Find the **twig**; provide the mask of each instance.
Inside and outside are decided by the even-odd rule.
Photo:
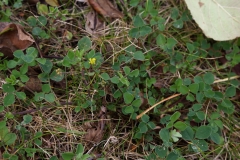
[[[166,98],[155,104],[146,110],[136,117],[136,119],[139,119],[140,118],[145,114],[154,108],[158,105],[164,102],[176,97],[182,94],[175,94],[171,96]]]
[[[234,76],[232,77],[226,78],[217,80],[212,83],[215,83],[226,82],[227,81],[240,78],[240,76]]]

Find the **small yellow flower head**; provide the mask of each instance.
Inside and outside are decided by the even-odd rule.
[[[96,63],[96,58],[90,58],[89,61],[90,64],[93,65]]]
[[[62,72],[60,68],[59,67],[56,71],[56,72],[58,75],[62,74]]]

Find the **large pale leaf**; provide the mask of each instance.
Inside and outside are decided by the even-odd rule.
[[[203,31],[206,36],[213,39],[218,41],[231,40],[237,37],[240,37],[240,0],[185,0],[186,3],[194,19]]]

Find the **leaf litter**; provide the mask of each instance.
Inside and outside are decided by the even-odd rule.
[[[12,58],[13,58],[13,52],[16,50],[24,50],[34,43],[35,42],[31,35],[24,31],[23,27],[17,24],[4,22],[0,22],[0,52],[2,52],[3,53],[5,57]]]

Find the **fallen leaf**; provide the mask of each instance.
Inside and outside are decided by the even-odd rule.
[[[240,5],[239,0],[226,0],[228,1],[222,0],[185,0],[187,6],[191,13],[193,18],[202,30],[207,37],[212,38],[217,41],[222,41],[236,39],[234,38],[240,37],[240,18],[239,13]]]
[[[32,77],[29,77],[29,79],[26,83],[24,87],[26,89],[29,91],[34,92],[41,92],[42,90],[42,85],[41,81],[37,78],[39,77],[34,76],[30,76]]]
[[[105,123],[104,119],[106,118],[105,115],[106,111],[106,107],[102,106],[98,116],[100,120],[98,122],[97,126],[95,126],[89,125],[93,127],[88,129],[86,135],[85,133],[84,139],[89,143],[98,143],[102,140],[104,132]]]
[[[96,129],[93,128],[89,129],[88,128],[86,135],[85,133],[85,137],[84,137],[87,142],[94,143],[98,143],[102,140],[103,134],[103,133],[100,129]]]
[[[105,22],[100,19],[96,13],[97,12],[92,11],[88,13],[86,17],[87,20],[86,21],[85,27],[86,31],[92,35],[92,36],[99,37],[99,36],[104,34],[105,33],[104,28],[105,30]]]
[[[20,25],[12,23],[0,22],[0,52],[2,52],[6,58],[7,57],[12,58],[13,56],[13,52],[18,49],[23,50],[29,47],[34,41],[32,37],[27,33],[26,33]]]
[[[108,0],[88,0],[88,2],[93,9],[100,14],[106,17],[117,18],[123,18],[123,14],[114,7],[112,3]]]

